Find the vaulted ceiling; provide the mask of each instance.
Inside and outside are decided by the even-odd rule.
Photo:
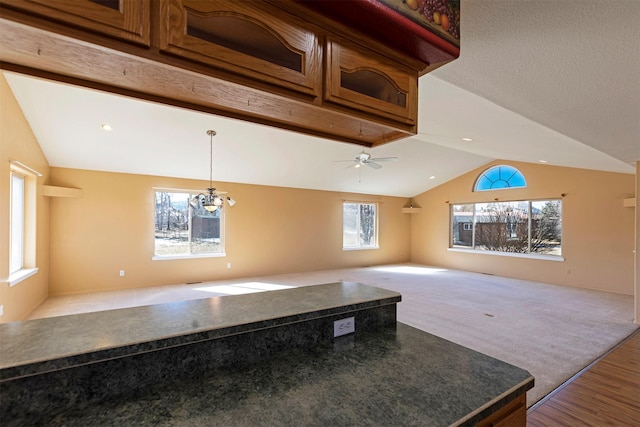
[[[361,152],[362,147],[211,115],[42,80],[7,72],[6,77],[51,166],[201,179],[209,179],[209,129],[215,129],[213,180],[301,188],[412,197],[495,159],[519,161],[633,174],[640,157],[640,21],[640,2],[633,0],[569,0],[558,2],[539,0],[463,0],[461,16],[461,53],[460,58],[420,78],[418,135],[366,150],[376,157],[397,156],[399,161],[384,163],[382,169],[352,168],[334,160],[352,159]],[[114,126],[109,133],[99,128],[103,122]]]

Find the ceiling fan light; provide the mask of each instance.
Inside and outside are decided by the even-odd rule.
[[[236,203],[236,200],[231,198],[232,197],[227,197],[227,199],[229,206],[233,207]]]
[[[218,208],[218,206],[211,204],[203,204],[204,209],[211,213],[215,212]]]

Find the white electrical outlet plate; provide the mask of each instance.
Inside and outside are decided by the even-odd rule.
[[[340,320],[334,321],[334,337],[350,334],[355,332],[355,317],[350,317]]]

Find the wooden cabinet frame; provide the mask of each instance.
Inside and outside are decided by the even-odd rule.
[[[375,54],[338,41],[332,38],[327,38],[326,50],[325,100],[348,107],[384,117],[409,125],[415,125],[417,113],[417,72]],[[361,88],[350,86],[344,81],[349,74],[355,75],[359,73],[363,74],[368,73],[369,82],[365,81],[367,77],[359,78],[362,82]]]
[[[241,2],[234,2],[214,0],[206,2],[199,0],[162,0],[160,16],[160,50],[207,64],[222,70],[228,71],[303,93],[314,97],[318,95],[320,83],[319,78],[320,69],[319,62],[318,41],[316,35],[294,19],[283,21],[258,1],[249,8]],[[275,60],[269,60],[269,48],[274,51],[277,47],[300,60],[298,66],[288,66],[277,61],[278,53],[274,54]],[[237,40],[229,40],[234,34],[229,35],[226,45],[220,42],[206,40],[207,35],[212,39],[225,30],[238,32]],[[190,33],[190,20],[200,23],[203,36],[199,37]],[[254,55],[247,52],[251,44],[257,44],[253,47]],[[264,58],[257,57],[264,53]],[[211,33],[207,34],[207,27]]]
[[[2,0],[0,4],[36,14],[47,18],[46,19],[70,24],[88,31],[107,35],[114,38],[146,46],[150,46],[150,0],[116,0],[112,3],[119,3],[119,10],[87,0]]]

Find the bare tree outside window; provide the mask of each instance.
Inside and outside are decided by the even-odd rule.
[[[526,253],[528,252],[528,202],[496,202],[490,203],[476,204],[475,249],[492,251]]]
[[[451,210],[451,247],[465,248],[482,251],[521,253],[533,253],[553,255],[561,255],[561,200],[548,200],[546,201],[524,201],[498,202],[452,205]]]
[[[161,256],[203,254],[216,254],[224,252],[222,218],[222,210],[220,209],[212,213],[197,205],[195,207],[190,202],[197,194],[181,192],[155,191],[155,255]]]
[[[551,200],[549,201],[535,201],[531,203],[532,207],[532,235],[531,252],[536,253],[556,255],[561,255],[561,245],[562,241],[561,234],[561,200]]]
[[[377,208],[377,204],[373,203],[349,203],[345,202],[343,205],[343,248],[349,249],[368,248],[373,248],[377,247],[377,218],[376,214]]]
[[[360,210],[359,214],[360,220],[360,239],[363,246],[375,246],[375,205],[371,204],[360,204],[359,206]]]

